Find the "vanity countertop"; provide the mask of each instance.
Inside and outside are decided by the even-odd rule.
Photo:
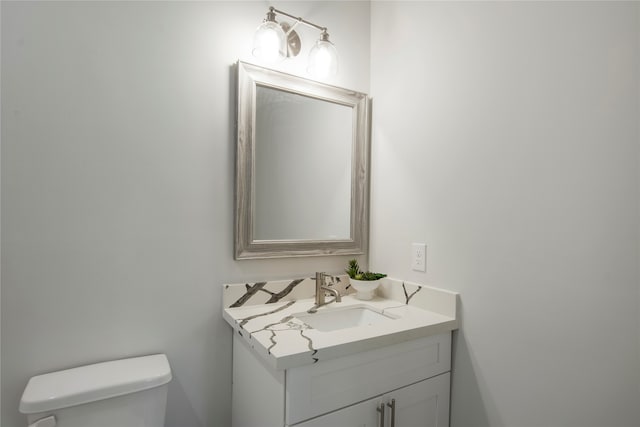
[[[317,314],[325,312],[363,305],[394,319],[373,325],[359,326],[325,332],[313,328],[294,316],[306,313],[314,304],[313,294],[315,285],[312,279],[272,282],[259,282],[252,284],[225,285],[223,317],[233,328],[273,369],[282,370],[369,350],[410,340],[452,331],[460,327],[457,313],[458,297],[457,293],[408,282],[385,278],[378,290],[378,295],[371,300],[366,301],[358,300],[347,285],[341,291],[348,294],[342,297],[342,302],[329,304],[318,309]],[[347,278],[335,276],[333,283],[338,290],[341,284],[349,283]]]

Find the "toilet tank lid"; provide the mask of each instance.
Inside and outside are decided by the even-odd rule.
[[[23,393],[19,408],[21,413],[30,414],[65,408],[104,399],[115,397],[164,385],[172,379],[171,371],[167,358],[164,354],[156,354],[147,356],[111,361],[73,368],[32,377],[29,381]]]

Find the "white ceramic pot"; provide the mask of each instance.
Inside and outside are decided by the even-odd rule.
[[[357,291],[356,298],[362,300],[370,300],[373,298],[375,289],[380,285],[381,280],[369,281],[357,280],[349,278],[350,283],[353,288]]]

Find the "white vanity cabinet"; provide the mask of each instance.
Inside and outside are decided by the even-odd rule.
[[[424,427],[445,427],[449,425],[450,368],[451,352],[451,331],[442,334],[419,338],[384,347],[283,370],[276,370],[255,353],[242,337],[234,335],[233,395],[233,427],[240,427]]]

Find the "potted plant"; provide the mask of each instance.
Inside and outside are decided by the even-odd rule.
[[[364,272],[360,270],[360,268],[356,259],[351,259],[348,264],[348,268],[344,271],[349,275],[350,283],[357,292],[355,297],[362,300],[369,300],[373,298],[375,289],[379,286],[381,278],[386,277],[386,274],[376,273],[369,271]]]

